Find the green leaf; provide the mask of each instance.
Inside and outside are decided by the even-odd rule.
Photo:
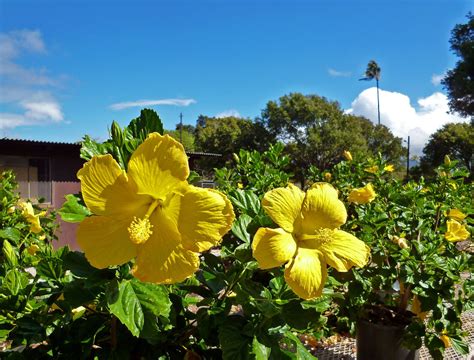
[[[252,222],[252,217],[246,214],[242,214],[233,224],[231,229],[233,234],[238,238],[246,243],[250,243],[251,239],[250,235],[247,230],[247,226]]]
[[[8,290],[9,290],[12,295],[17,295],[20,291],[21,289],[25,288],[28,284],[28,280],[27,276],[23,273],[22,273],[17,270],[9,270],[6,274],[4,279],[3,282],[2,286]]]
[[[268,359],[270,355],[271,349],[260,343],[254,335],[254,337],[252,343],[252,354],[254,354],[256,360],[266,360]]]
[[[147,138],[148,134],[153,132],[157,132],[163,135],[163,125],[161,120],[157,113],[153,110],[149,109],[142,109],[139,117],[131,121],[127,128],[131,133],[134,138],[137,138],[143,141]]]
[[[293,342],[296,346],[296,358],[299,360],[317,360],[317,358],[312,355],[311,354],[304,346],[296,335],[295,335],[290,331],[285,331],[285,336]]]
[[[465,355],[469,353],[469,345],[465,342],[458,339],[452,338],[450,338],[451,343],[454,350],[460,354],[463,355]]]
[[[3,253],[10,267],[16,267],[18,264],[18,259],[14,249],[8,240],[4,240],[3,245]]]
[[[60,280],[64,275],[64,270],[62,264],[62,260],[58,258],[52,257],[47,258],[43,258],[39,263],[37,267],[37,272],[42,276],[56,280]]]
[[[2,229],[0,231],[0,238],[11,240],[16,243],[18,243],[20,240],[21,236],[21,232],[17,229],[10,227],[6,227],[8,228]]]
[[[166,287],[162,285],[141,282],[136,279],[132,279],[131,284],[136,295],[143,309],[145,309],[157,316],[168,318],[170,312],[171,306],[171,302],[168,295],[168,291]]]
[[[227,317],[223,325],[219,326],[219,340],[222,350],[224,360],[244,360],[251,359],[251,348],[253,337],[246,336],[242,333],[246,322],[244,318],[240,316],[233,315]]]
[[[116,281],[111,282],[106,292],[106,297],[110,312],[116,316],[129,330],[133,336],[138,337],[144,325],[144,314],[140,302],[130,281],[129,280],[125,280],[120,283]]]
[[[65,195],[66,201],[58,212],[61,217],[63,221],[73,223],[79,222],[83,221],[86,217],[91,215],[91,212],[84,205],[80,204],[78,196],[71,194]]]
[[[87,135],[86,135],[82,141],[81,144],[80,156],[82,159],[89,160],[94,156],[97,155],[102,155],[107,154],[107,146],[108,145],[99,143],[94,140]]]

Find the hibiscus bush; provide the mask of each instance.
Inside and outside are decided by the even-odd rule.
[[[346,158],[329,172],[332,183],[347,201],[349,217],[346,227],[371,248],[371,261],[369,266],[344,274],[334,274],[340,284],[340,291],[347,290],[349,295],[338,301],[337,322],[339,327],[354,330],[357,318],[364,317],[375,323],[403,323],[407,314],[404,310],[411,310],[417,317],[409,319],[405,345],[411,348],[420,348],[423,339],[434,359],[441,359],[445,348],[452,346],[461,354],[468,352],[468,346],[463,340],[461,313],[473,308],[472,247],[470,236],[474,222],[473,185],[468,179],[469,172],[447,156],[443,165],[439,167],[435,178],[404,181],[392,177],[394,168],[380,157],[376,159],[354,160],[346,154]],[[313,169],[312,181],[328,180],[328,172]]]
[[[14,252],[21,261],[5,260],[15,271],[1,279],[11,305],[2,317],[0,334],[6,358],[19,359],[39,358],[250,359],[310,359],[319,339],[337,332],[353,332],[356,315],[368,304],[398,305],[426,315],[427,323],[415,321],[411,327],[415,344],[423,336],[436,356],[447,342],[462,349],[459,313],[472,305],[470,280],[461,281],[460,274],[473,268],[468,253],[455,247],[456,242],[469,236],[473,210],[468,193],[473,190],[462,180],[466,173],[453,162],[440,169],[440,177],[433,182],[402,182],[391,177],[392,166],[379,159],[355,162],[347,152],[334,169],[322,171],[311,168],[311,184],[293,184],[289,158],[284,153],[280,143],[261,153],[242,150],[225,169],[216,169],[217,190],[194,187],[186,155],[181,144],[164,133],[162,123],[155,111],[145,110],[122,129],[115,121],[110,128],[110,139],[99,143],[86,136],[82,143],[81,155],[86,162],[78,174],[82,193],[69,195],[59,213],[63,220],[78,223],[77,241],[82,251],[70,251],[67,247],[54,250],[47,241],[32,256],[25,248],[29,239],[38,243],[44,233],[47,240],[52,240],[52,228],[39,209],[30,205],[22,205],[11,214],[9,201],[0,209],[5,216],[0,238],[8,239],[4,255],[7,260]],[[18,228],[17,240],[10,240],[10,228]]]

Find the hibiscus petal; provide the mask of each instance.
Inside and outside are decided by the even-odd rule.
[[[258,262],[260,269],[267,269],[280,266],[288,262],[295,254],[297,246],[293,236],[280,228],[275,229],[265,228],[259,228],[254,237],[252,244],[253,256]]]
[[[132,272],[135,277],[142,281],[148,282],[169,284],[183,281],[197,271],[199,267],[199,258],[197,254],[184,248],[181,242],[181,237],[173,221],[167,217],[162,210],[157,210],[150,218],[153,228],[153,233],[149,239],[143,244],[138,247],[136,263]]]
[[[94,214],[101,215],[112,215],[127,218],[132,214],[140,212],[139,208],[149,202],[149,197],[137,195],[135,186],[133,182],[129,180],[127,176],[110,154],[95,156],[89,161],[78,171],[77,176],[81,182],[81,189],[84,200],[87,206]]]
[[[139,194],[147,194],[152,196],[157,199],[165,200],[166,196],[174,189],[183,184],[189,175],[189,171],[188,160],[183,147],[181,144],[168,135],[163,136],[157,133],[152,133],[148,137],[134,152],[128,164],[128,175],[136,182]]]
[[[296,256],[291,262],[286,265],[285,274],[285,280],[290,287],[300,298],[309,299],[321,296],[327,276],[327,271],[323,256],[319,251],[312,249],[298,248]]]
[[[273,221],[286,231],[292,234],[295,221],[299,220],[302,205],[304,197],[304,192],[297,187],[290,183],[286,188],[276,188],[266,193],[262,201],[262,205],[267,214],[271,217]]]
[[[313,187],[307,191],[302,207],[302,213],[303,217],[301,233],[306,234],[313,234],[316,229],[325,228],[334,229],[344,224],[347,218],[347,213],[343,202],[339,200],[337,190],[331,185],[327,183],[318,183],[313,185]]]
[[[183,245],[186,249],[196,252],[203,252],[219,244],[223,235],[229,231],[235,217],[232,206],[226,196],[216,190],[199,188],[192,186],[187,186],[181,195],[176,194],[170,198],[169,204],[165,205],[163,209],[169,218],[174,220],[182,237]]]
[[[129,239],[127,228],[129,223],[125,221],[117,221],[117,219],[105,216],[93,216],[87,218],[79,224],[77,235],[77,241],[89,262],[96,268],[105,268],[109,266],[123,264],[135,257],[136,253],[136,246]]]
[[[342,230],[332,230],[331,240],[322,245],[319,249],[324,256],[327,263],[338,271],[341,272],[346,272],[353,266],[363,267],[367,264],[370,254],[370,248],[365,243],[354,236]]]

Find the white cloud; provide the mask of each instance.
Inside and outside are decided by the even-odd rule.
[[[442,80],[445,76],[445,74],[433,74],[431,78],[431,83],[436,86],[440,85]]]
[[[217,113],[214,117],[217,118],[234,117],[241,117],[240,113],[236,110],[234,109],[230,109],[222,112]]]
[[[51,86],[58,86],[60,81],[50,76],[46,68],[26,68],[17,62],[25,53],[46,54],[47,50],[40,31],[24,29],[0,34],[0,88],[1,94],[0,103],[6,104],[3,108],[11,108],[17,111],[5,111],[0,114],[0,129],[11,129],[19,126],[32,125],[39,125],[62,122],[64,117],[60,104],[51,91]]]
[[[410,135],[411,151],[413,154],[422,155],[422,150],[430,135],[442,127],[444,124],[456,122],[468,122],[469,120],[453,114],[449,114],[448,100],[446,96],[440,92],[436,92],[427,97],[417,100],[417,108],[411,105],[410,98],[402,93],[380,90],[380,112],[381,124],[386,126],[397,136],[405,139]],[[376,88],[372,87],[361,92],[353,102],[347,112],[356,115],[361,115],[371,120],[372,122],[377,123],[377,103]]]
[[[113,104],[108,107],[113,110],[121,110],[132,107],[142,107],[147,106],[164,105],[185,106],[189,106],[197,101],[193,99],[158,99],[156,100],[141,100],[126,102],[122,102]]]
[[[349,77],[351,76],[351,72],[344,71],[340,71],[330,68],[328,70],[328,74],[333,77]]]

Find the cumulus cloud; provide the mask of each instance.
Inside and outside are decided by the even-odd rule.
[[[328,70],[328,74],[333,77],[349,77],[351,76],[351,72],[344,71],[340,71],[330,68]]]
[[[222,112],[217,113],[214,117],[217,118],[234,117],[241,117],[241,115],[237,110],[233,109],[229,109]]]
[[[0,129],[11,129],[19,126],[48,124],[61,122],[65,119],[60,104],[53,94],[52,87],[58,86],[60,82],[58,79],[51,77],[47,69],[43,68],[26,68],[18,62],[24,54],[29,53],[39,55],[47,54],[47,49],[40,31],[24,29],[0,33],[0,74],[1,92],[0,101],[9,111],[0,112]]]
[[[409,97],[402,93],[380,90],[380,113],[381,123],[389,128],[397,136],[405,139],[410,135],[411,151],[413,154],[422,155],[422,150],[427,141],[429,136],[446,124],[456,122],[467,122],[470,120],[448,113],[448,100],[446,96],[438,91],[429,96],[418,99],[416,108],[412,105]],[[377,101],[376,88],[372,87],[361,92],[352,103],[350,108],[346,112],[365,117],[377,124]]]
[[[445,74],[433,74],[431,78],[431,83],[436,86],[440,85],[442,80],[445,76]]]
[[[115,103],[109,106],[110,109],[115,110],[122,110],[127,108],[136,107],[153,106],[160,105],[187,106],[196,103],[196,100],[192,99],[158,99],[154,100],[140,100],[125,102]]]

